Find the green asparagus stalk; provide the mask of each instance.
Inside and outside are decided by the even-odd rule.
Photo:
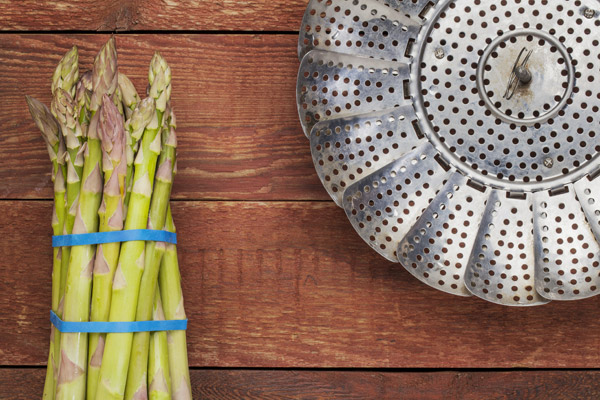
[[[139,140],[145,128],[152,119],[155,112],[155,104],[154,99],[150,98],[141,101],[134,86],[128,78],[123,74],[119,74],[119,87],[123,95],[123,102],[127,119],[126,124],[127,156],[126,190],[125,203],[125,216],[126,216],[133,183],[133,168],[134,156],[139,146]]]
[[[59,87],[55,91],[51,106],[52,111],[60,124],[63,138],[67,148],[67,153],[65,156],[66,172],[66,211],[65,220],[63,226],[63,234],[71,234],[74,223],[80,189],[81,179],[83,171],[83,153],[81,150],[81,146],[83,139],[83,135],[77,119],[75,108],[75,103],[68,92]],[[63,307],[63,303],[71,247],[64,247],[62,250],[62,263],[59,284],[57,294],[59,298],[58,309],[56,312],[59,317],[62,317]],[[60,362],[60,332],[57,331],[56,335],[57,339],[56,342],[57,348],[56,353],[58,365]]]
[[[152,120],[155,114],[155,102],[153,98],[149,97],[140,102],[133,112],[132,115],[126,123],[126,132],[128,149],[127,150],[127,166],[126,185],[127,191],[125,199],[125,216],[127,215],[127,211],[133,185],[133,174],[134,154],[136,154],[139,146],[139,141],[145,129]]]
[[[83,154],[80,147],[85,137],[77,117],[77,104],[74,97],[81,82],[76,83],[79,77],[78,56],[78,51],[75,45],[61,60],[54,73],[52,83],[53,97],[51,107],[52,112],[60,123],[64,141],[67,147],[67,153],[65,158],[66,174],[66,214],[62,234],[71,234],[74,222],[83,167]],[[70,247],[63,247],[62,252],[62,263],[58,293],[59,299],[58,316],[62,318],[63,301],[70,254]],[[58,347],[60,346],[60,333],[58,333],[56,342]],[[57,363],[60,362],[60,354],[57,348]]]
[[[116,90],[117,78],[117,59],[114,38],[111,38],[103,47],[95,60],[92,75],[93,90],[90,102],[90,122],[87,141],[84,145],[84,167],[76,218],[73,230],[73,234],[96,232],[98,227],[98,210],[101,202],[102,182],[101,158],[102,153],[98,130],[104,127],[98,112],[104,95],[112,96]],[[88,321],[90,304],[93,264],[96,245],[72,246],[69,262],[69,267],[65,292],[63,319],[69,321]],[[56,397],[60,400],[67,399],[84,399],[86,392],[86,382],[88,335],[84,333],[64,333],[61,339],[61,356]]]
[[[102,203],[99,212],[100,223],[99,232],[118,231],[123,229],[123,202],[125,191],[126,161],[127,163],[125,134],[123,120],[116,107],[105,94],[103,102],[102,113],[104,125],[99,131],[103,155],[104,186]],[[91,311],[90,321],[108,321],[111,297],[112,282],[117,265],[120,247],[120,243],[108,243],[98,245],[95,259],[93,275]],[[91,333],[89,339],[87,390],[87,400],[95,400],[98,378],[103,354],[105,334]]]
[[[181,284],[181,280],[178,262],[176,245],[172,244],[167,244],[166,252],[163,257],[159,274],[159,285],[164,313],[167,320],[181,320],[186,319]],[[168,348],[173,400],[191,400],[192,398],[187,354],[186,331],[168,331]],[[171,210],[169,206],[166,222],[166,231],[175,232],[175,227],[171,213]]]
[[[48,362],[48,366],[43,399],[54,399],[56,383],[56,378],[58,371],[58,362],[60,355],[60,331],[55,327],[51,325],[50,353]],[[57,174],[54,179],[54,200],[52,224],[53,235],[61,235],[65,218],[66,201],[65,194],[66,191],[64,175],[62,171],[62,165],[60,165]],[[58,247],[53,249],[52,291],[52,309],[55,313],[59,314],[61,271],[63,252],[63,248]],[[66,151],[61,137],[61,142],[59,146],[59,164],[63,164]]]
[[[173,168],[175,164],[176,136],[174,127],[166,125],[163,130],[163,145],[159,160],[159,166],[156,174],[154,190],[152,197],[148,222],[148,229],[162,229],[165,224],[166,215],[170,197],[173,180]],[[152,319],[153,300],[155,296],[161,260],[164,253],[166,244],[162,242],[146,241],[145,254],[145,265],[142,276],[136,314],[136,321],[144,321]],[[125,399],[133,399],[141,393],[145,393],[149,377],[147,377],[150,336],[150,332],[139,332],[134,334],[125,395]]]
[[[148,398],[148,389],[147,385],[148,381],[148,359],[150,332],[134,333],[133,339],[125,393],[125,399]],[[164,243],[159,243],[155,248],[153,252],[153,260],[158,260],[159,264],[165,249]],[[145,262],[148,267],[148,253],[146,252]],[[142,336],[143,342],[147,339],[147,343],[139,343]],[[146,243],[146,250],[148,245]]]
[[[65,212],[65,189],[64,156],[65,150],[59,124],[45,105],[33,98],[26,96],[30,112],[36,124],[40,130],[48,148],[50,158],[53,164],[52,179],[54,183],[54,203],[52,221],[53,236],[62,234]],[[57,372],[57,366],[60,332],[52,326],[46,378],[43,395],[43,399],[54,399],[54,394]],[[52,288],[52,310],[57,313],[59,304],[59,289],[61,266],[62,248],[53,248]]]
[[[151,332],[150,337],[149,357],[148,368],[149,394],[149,400],[171,400],[171,381],[169,369],[169,360],[167,340],[167,331],[161,331],[159,332]],[[153,311],[153,320],[165,320],[159,289],[155,295]]]
[[[149,75],[151,88],[151,96],[156,102],[156,111],[152,121],[146,128],[142,138],[141,146],[136,157],[132,192],[124,229],[142,229],[146,227],[152,194],[158,156],[161,148],[159,131],[170,91],[170,69],[162,57],[157,52],[152,61]],[[142,273],[144,268],[145,241],[130,241],[122,244],[117,269],[113,283],[112,300],[109,321],[133,321],[135,317]],[[124,395],[133,335],[132,333],[109,333],[106,338],[105,346],[96,399],[122,399]]]
[[[60,88],[66,91],[73,97],[75,96],[75,85],[79,78],[78,55],[78,48],[75,46],[65,54],[59,63],[53,75],[51,90],[53,94]]]
[[[127,119],[131,118],[134,111],[141,100],[133,84],[128,77],[124,74],[120,73],[118,77],[118,82],[119,88],[121,95],[126,117]]]
[[[74,234],[97,232],[97,214],[100,202],[102,188],[101,153],[98,136],[90,134],[87,141],[84,145],[84,169],[80,195],[75,222],[73,229]],[[87,245],[85,246],[75,246],[71,249],[63,309],[63,319],[69,321],[88,321],[91,285],[95,246]],[[85,379],[87,356],[87,334],[81,333],[64,333],[61,340],[61,356],[58,381],[57,394],[57,399],[80,399],[85,397]]]

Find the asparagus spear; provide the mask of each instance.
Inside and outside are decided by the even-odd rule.
[[[66,173],[66,214],[63,226],[63,233],[71,233],[74,221],[77,202],[83,165],[83,154],[79,152],[83,138],[83,136],[76,117],[73,97],[76,91],[76,83],[79,78],[78,53],[77,47],[75,46],[63,56],[55,70],[52,81],[52,89],[53,97],[51,107],[52,112],[59,122],[61,127],[63,138],[67,148],[67,153],[65,157]],[[70,253],[70,247],[63,247],[61,261],[61,269],[58,281],[57,294],[59,303],[56,312],[58,316],[62,317],[64,293]],[[61,333],[56,329],[55,338],[57,371],[60,363],[60,347]]]
[[[87,71],[81,75],[80,83],[83,88],[79,90],[77,94],[78,104],[81,111],[82,107],[87,113],[84,115],[80,115],[80,121],[82,125],[85,120],[89,126],[91,114],[91,100],[93,89],[93,83],[92,81],[93,71]]]
[[[88,128],[88,139],[84,146],[84,167],[79,200],[73,233],[86,233],[98,231],[98,211],[101,199],[102,183],[101,160],[102,154],[98,131],[104,127],[103,119],[98,112],[104,95],[112,96],[116,90],[117,76],[117,63],[114,37],[103,46],[95,60],[92,75],[93,91],[90,102],[90,124]],[[72,246],[64,300],[63,319],[69,321],[88,321],[90,302],[92,271],[96,245]],[[61,339],[61,355],[56,398],[61,399],[85,399],[88,337],[86,333],[64,333]]]
[[[54,185],[54,203],[52,221],[53,234],[58,236],[62,233],[65,214],[65,177],[63,165],[65,149],[58,121],[52,115],[45,105],[33,98],[26,96],[30,112],[36,124],[41,131],[48,148],[49,154],[53,165],[52,178]],[[51,335],[46,377],[43,395],[43,399],[54,399],[56,378],[58,365],[57,364],[59,352],[60,332],[55,328],[51,326]],[[62,248],[53,248],[52,288],[52,310],[58,313],[59,299],[59,290],[61,266]]]
[[[171,379],[169,369],[169,359],[167,341],[167,331],[151,332],[150,339],[148,368],[149,396],[149,400],[171,400]],[[153,315],[153,320],[165,320],[160,294],[157,289],[154,300]]]
[[[67,173],[67,185],[66,190],[67,198],[66,209],[67,213],[64,225],[64,234],[71,234],[75,220],[83,170],[83,154],[82,150],[83,134],[77,117],[76,104],[68,92],[59,87],[54,93],[54,97],[52,101],[52,109],[53,113],[59,121],[67,149],[66,161]],[[62,284],[60,294],[61,303],[64,292],[64,287],[70,254],[70,248],[66,246],[63,250]]]
[[[149,211],[157,160],[160,152],[160,130],[162,117],[165,111],[168,97],[170,93],[170,70],[165,60],[157,52],[152,59],[149,75],[151,88],[151,97],[156,101],[156,111],[152,121],[146,128],[142,138],[141,146],[136,157],[132,192],[124,229],[142,229],[146,227]],[[144,266],[144,241],[132,241],[122,243],[119,260],[113,283],[112,300],[109,321],[133,321],[135,317],[141,278]],[[101,399],[122,399],[125,391],[127,371],[131,352],[133,333],[109,333],[106,338],[104,353],[96,398]]]
[[[57,174],[59,167],[59,149],[61,132],[59,123],[46,106],[39,101],[29,96],[26,96],[26,101],[28,105],[30,113],[36,125],[40,130],[47,147],[50,159],[53,167],[52,171],[52,175],[53,182]],[[63,169],[63,175],[65,172],[64,167]]]
[[[93,115],[100,107],[104,94],[108,94],[111,98],[118,88],[117,53],[115,40],[113,36],[103,47],[95,59],[92,74],[92,93],[90,99],[90,110]]]
[[[139,141],[145,129],[152,120],[155,113],[155,102],[153,98],[149,97],[140,102],[133,112],[132,115],[126,123],[126,132],[128,148],[127,151],[127,166],[126,185],[127,191],[125,199],[125,216],[127,215],[127,211],[133,185],[133,172],[134,154],[136,154],[139,146]]]
[[[87,71],[82,74],[81,75],[80,81],[83,85],[86,90],[89,91],[89,96],[91,101],[91,94],[93,90],[93,71]]]
[[[81,150],[81,144],[83,140],[81,129],[76,117],[75,104],[70,94],[66,91],[59,87],[55,91],[51,106],[52,111],[60,123],[63,138],[67,148],[67,152],[65,156],[66,174],[66,213],[62,233],[67,234],[71,233],[74,224],[80,189],[81,180],[83,169],[83,153]],[[62,317],[65,287],[67,279],[67,274],[71,247],[64,247],[62,250],[62,263],[58,290],[59,304],[56,312],[59,317]],[[60,332],[57,331],[56,336],[57,352],[56,350],[57,364],[60,364]]]
[[[51,325],[51,333],[48,366],[43,398],[46,399],[54,399],[56,384],[56,378],[58,371],[58,362],[60,355],[60,331],[55,327]],[[66,189],[64,176],[62,170],[62,165],[60,165],[57,173],[54,179],[54,201],[52,221],[53,236],[62,234],[65,217],[66,202],[65,195]],[[61,272],[63,249],[57,246],[53,251],[52,290],[52,309],[55,313],[59,313]],[[65,153],[66,151],[61,137],[61,143],[59,147],[59,164],[64,164]]]
[[[105,181],[102,202],[99,212],[100,222],[99,232],[123,230],[123,201],[125,189],[126,162],[127,164],[125,133],[122,118],[118,110],[105,94],[102,107],[104,126],[99,131],[103,155],[103,168]],[[111,297],[112,282],[117,265],[120,247],[120,243],[108,243],[97,246],[93,275],[91,311],[90,321],[108,321]],[[104,346],[105,334],[91,333],[89,339],[89,344],[87,388],[87,400],[93,400],[95,396]]]
[[[87,128],[89,124],[89,101],[91,94],[86,88],[85,81],[87,79],[91,79],[91,71],[82,74],[80,81],[77,83],[75,93],[75,108],[78,121],[81,129],[82,135],[84,139],[87,137]],[[86,78],[87,75],[90,78]]]
[[[148,229],[160,229],[164,227],[173,179],[173,168],[175,163],[176,139],[174,126],[165,126],[163,130],[163,146],[159,160],[159,165],[156,175],[155,185],[151,201],[150,214],[148,221]],[[152,319],[153,300],[155,296],[161,260],[164,253],[166,244],[162,242],[146,241],[145,254],[145,265],[142,276],[136,314],[136,321],[143,321]],[[150,332],[139,332],[134,334],[125,395],[125,399],[134,399],[138,393],[145,393],[148,379],[152,377],[147,377]]]
[[[75,85],[79,78],[78,57],[78,50],[76,46],[73,46],[63,57],[59,63],[53,75],[51,90],[53,94],[60,88],[68,92],[73,98],[75,94]]]
[[[181,280],[178,262],[176,245],[172,244],[167,244],[166,252],[163,257],[159,275],[159,285],[164,313],[167,320],[181,320],[186,319],[184,304],[181,286]],[[174,400],[188,400],[192,399],[187,353],[186,335],[186,331],[168,331],[168,347],[169,359],[172,387],[172,396]],[[170,206],[167,215],[166,226],[166,230],[175,232],[175,227],[171,213]]]
[[[122,98],[126,118],[128,119],[132,117],[133,112],[141,100],[133,84],[130,80],[126,75],[121,73],[118,77],[118,82],[119,88]]]

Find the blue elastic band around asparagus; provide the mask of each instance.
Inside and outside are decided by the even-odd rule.
[[[187,330],[187,319],[183,320],[163,320],[120,322],[75,322],[63,321],[51,310],[50,315],[51,322],[60,332],[67,333],[124,333],[145,332],[166,331]],[[103,244],[110,243],[130,241],[156,241],[177,244],[176,233],[159,230],[139,229],[137,230],[127,230],[107,232],[100,232],[84,234],[77,234],[53,236],[52,241],[52,246],[55,247]]]
[[[69,322],[61,320],[52,310],[50,313],[50,319],[53,325],[62,333],[123,333],[146,332],[167,331],[186,330],[188,320],[158,320],[144,321],[122,322]]]
[[[177,244],[176,233],[160,230],[139,229],[137,230],[126,230],[107,232],[99,232],[83,234],[77,234],[53,236],[52,241],[52,246],[57,247],[87,245],[101,244],[130,241],[156,241]]]

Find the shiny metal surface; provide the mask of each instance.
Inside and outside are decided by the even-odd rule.
[[[541,305],[549,301],[538,294],[536,290],[535,250],[533,244],[534,238],[532,204],[530,195],[520,199],[509,198],[507,192],[495,190],[490,195],[477,233],[465,276],[465,283],[468,290],[475,295],[487,301],[510,306],[524,306]]]
[[[435,158],[435,150],[428,142],[421,146],[359,181],[348,187],[344,193],[344,209],[353,226],[362,238],[373,248],[382,255],[390,260],[397,262],[397,245],[405,236],[442,187],[451,174],[441,168]]]
[[[423,20],[419,15],[428,2],[420,0],[414,2],[393,0],[372,1],[346,0],[322,0],[310,2],[302,23],[298,51],[299,57],[303,58],[310,50],[316,49],[393,61],[409,61],[407,54],[407,48],[416,38]]]
[[[597,33],[600,26],[600,0],[551,0],[486,2],[477,0],[311,0],[303,20],[298,49],[301,60],[297,89],[298,110],[319,178],[334,201],[343,208],[356,231],[374,249],[389,260],[401,263],[411,274],[434,288],[460,296],[475,296],[494,303],[513,306],[541,305],[553,300],[572,300],[594,296],[600,288],[600,148],[597,142],[600,105],[600,41]]]
[[[297,101],[300,118],[305,133],[308,137],[312,129],[317,122],[395,107],[409,102],[410,98],[405,94],[404,87],[409,78],[409,65],[401,63],[332,53],[314,49],[303,58],[299,72],[297,91]]]
[[[471,294],[465,286],[464,277],[479,225],[484,213],[490,190],[483,192],[469,186],[467,178],[458,173],[454,173],[445,186],[439,193],[416,223],[400,243],[398,247],[398,259],[415,277],[429,285],[443,291],[460,296],[470,296]]]
[[[313,159],[317,172],[327,191],[337,204],[341,206],[345,189],[356,181],[376,171],[394,161],[426,141],[424,137],[418,137],[412,125],[417,118],[411,105],[376,112],[320,122],[314,126],[310,139]]]

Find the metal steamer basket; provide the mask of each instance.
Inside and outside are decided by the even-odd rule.
[[[600,26],[600,2],[596,0],[311,0],[303,20],[298,49],[301,62],[297,84],[297,103],[303,129],[310,142],[314,165],[326,190],[347,215],[359,235],[384,258],[400,263],[418,279],[440,290],[460,296],[476,296],[495,303],[514,306],[542,305],[552,300],[570,300],[586,298],[600,293],[600,153],[598,120],[600,103],[600,42],[597,33]]]

